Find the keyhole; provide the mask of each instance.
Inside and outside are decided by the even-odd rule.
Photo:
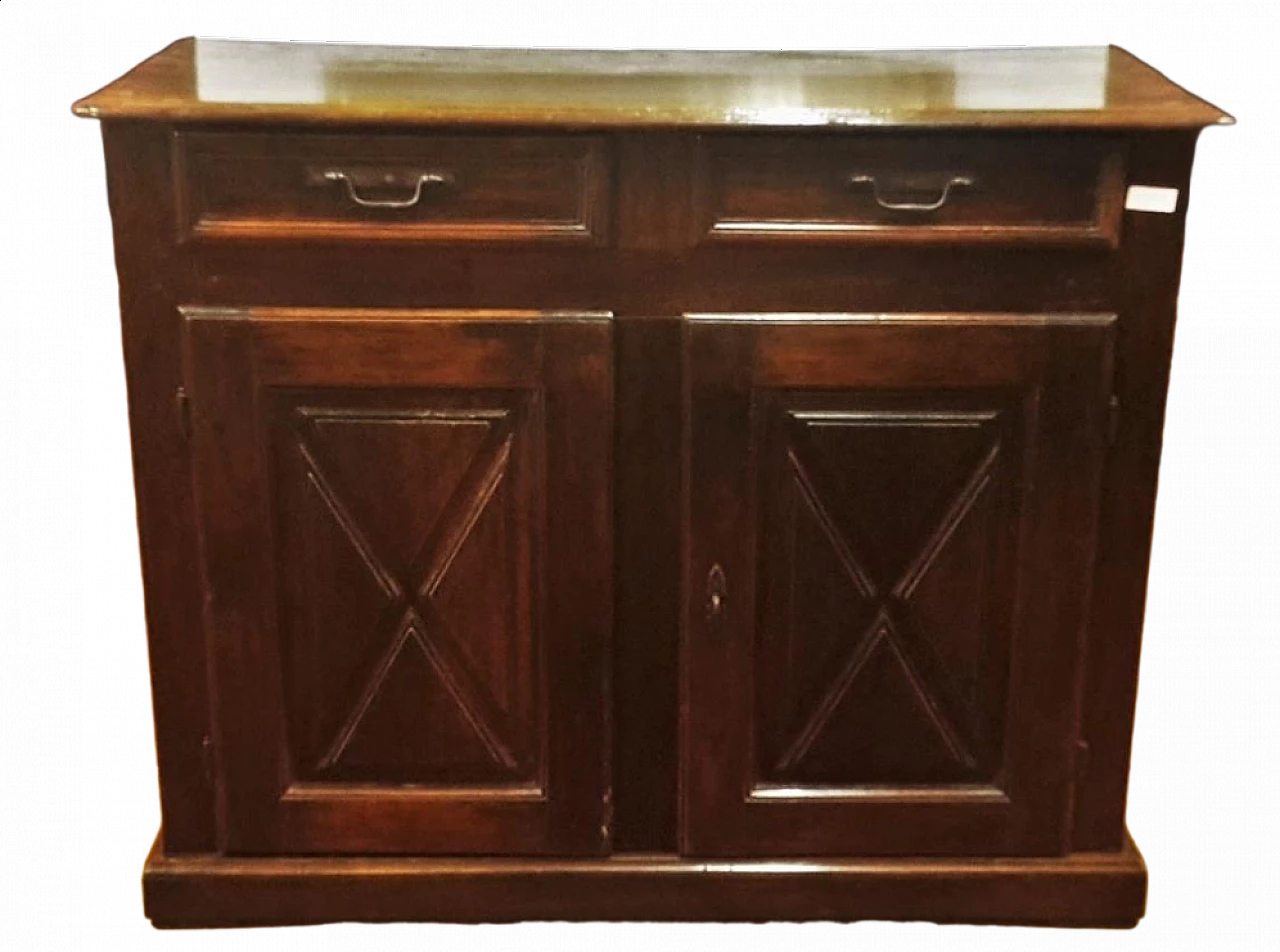
[[[726,578],[722,567],[717,563],[712,566],[707,579],[707,590],[706,613],[709,621],[718,619],[723,612],[727,588]]]

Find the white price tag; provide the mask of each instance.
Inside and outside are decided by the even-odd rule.
[[[1169,214],[1176,213],[1180,191],[1175,188],[1135,185],[1128,187],[1125,204],[1127,210]]]

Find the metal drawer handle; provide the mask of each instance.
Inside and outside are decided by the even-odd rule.
[[[427,172],[419,174],[413,184],[414,191],[410,197],[403,199],[373,199],[360,195],[352,175],[341,170],[332,169],[322,172],[322,179],[327,182],[342,182],[351,201],[360,206],[369,208],[404,209],[413,207],[421,201],[426,186],[440,186],[453,184],[454,179],[451,174],[439,172]],[[397,184],[397,176],[388,173],[381,184],[392,185]]]
[[[933,202],[895,202],[886,200],[881,196],[879,182],[875,176],[866,174],[854,174],[849,180],[849,185],[871,184],[872,194],[876,204],[887,210],[898,211],[927,212],[939,209],[947,202],[954,188],[972,186],[976,181],[970,176],[952,176],[942,186],[940,196]]]

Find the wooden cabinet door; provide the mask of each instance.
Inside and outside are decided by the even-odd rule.
[[[606,317],[497,312],[261,311],[186,311],[186,358],[212,669],[223,847],[230,852],[465,854],[595,854],[605,849],[607,796],[606,652],[611,619],[611,323]]]
[[[690,317],[686,323],[688,440],[686,604],[682,677],[681,844],[689,854],[720,856],[1056,854],[1065,850],[1073,769],[1082,643],[1108,416],[1113,318],[1108,315]]]

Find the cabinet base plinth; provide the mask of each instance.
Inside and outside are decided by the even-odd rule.
[[[1113,853],[1082,853],[1060,858],[936,858],[808,860],[692,860],[663,855],[622,855],[606,859],[433,859],[429,858],[165,856],[159,839],[147,861],[143,878],[146,914],[160,928],[260,926],[353,921],[509,922],[526,920],[629,921],[911,920],[1077,927],[1131,927],[1143,916],[1147,870],[1133,842],[1127,839],[1123,850]]]

